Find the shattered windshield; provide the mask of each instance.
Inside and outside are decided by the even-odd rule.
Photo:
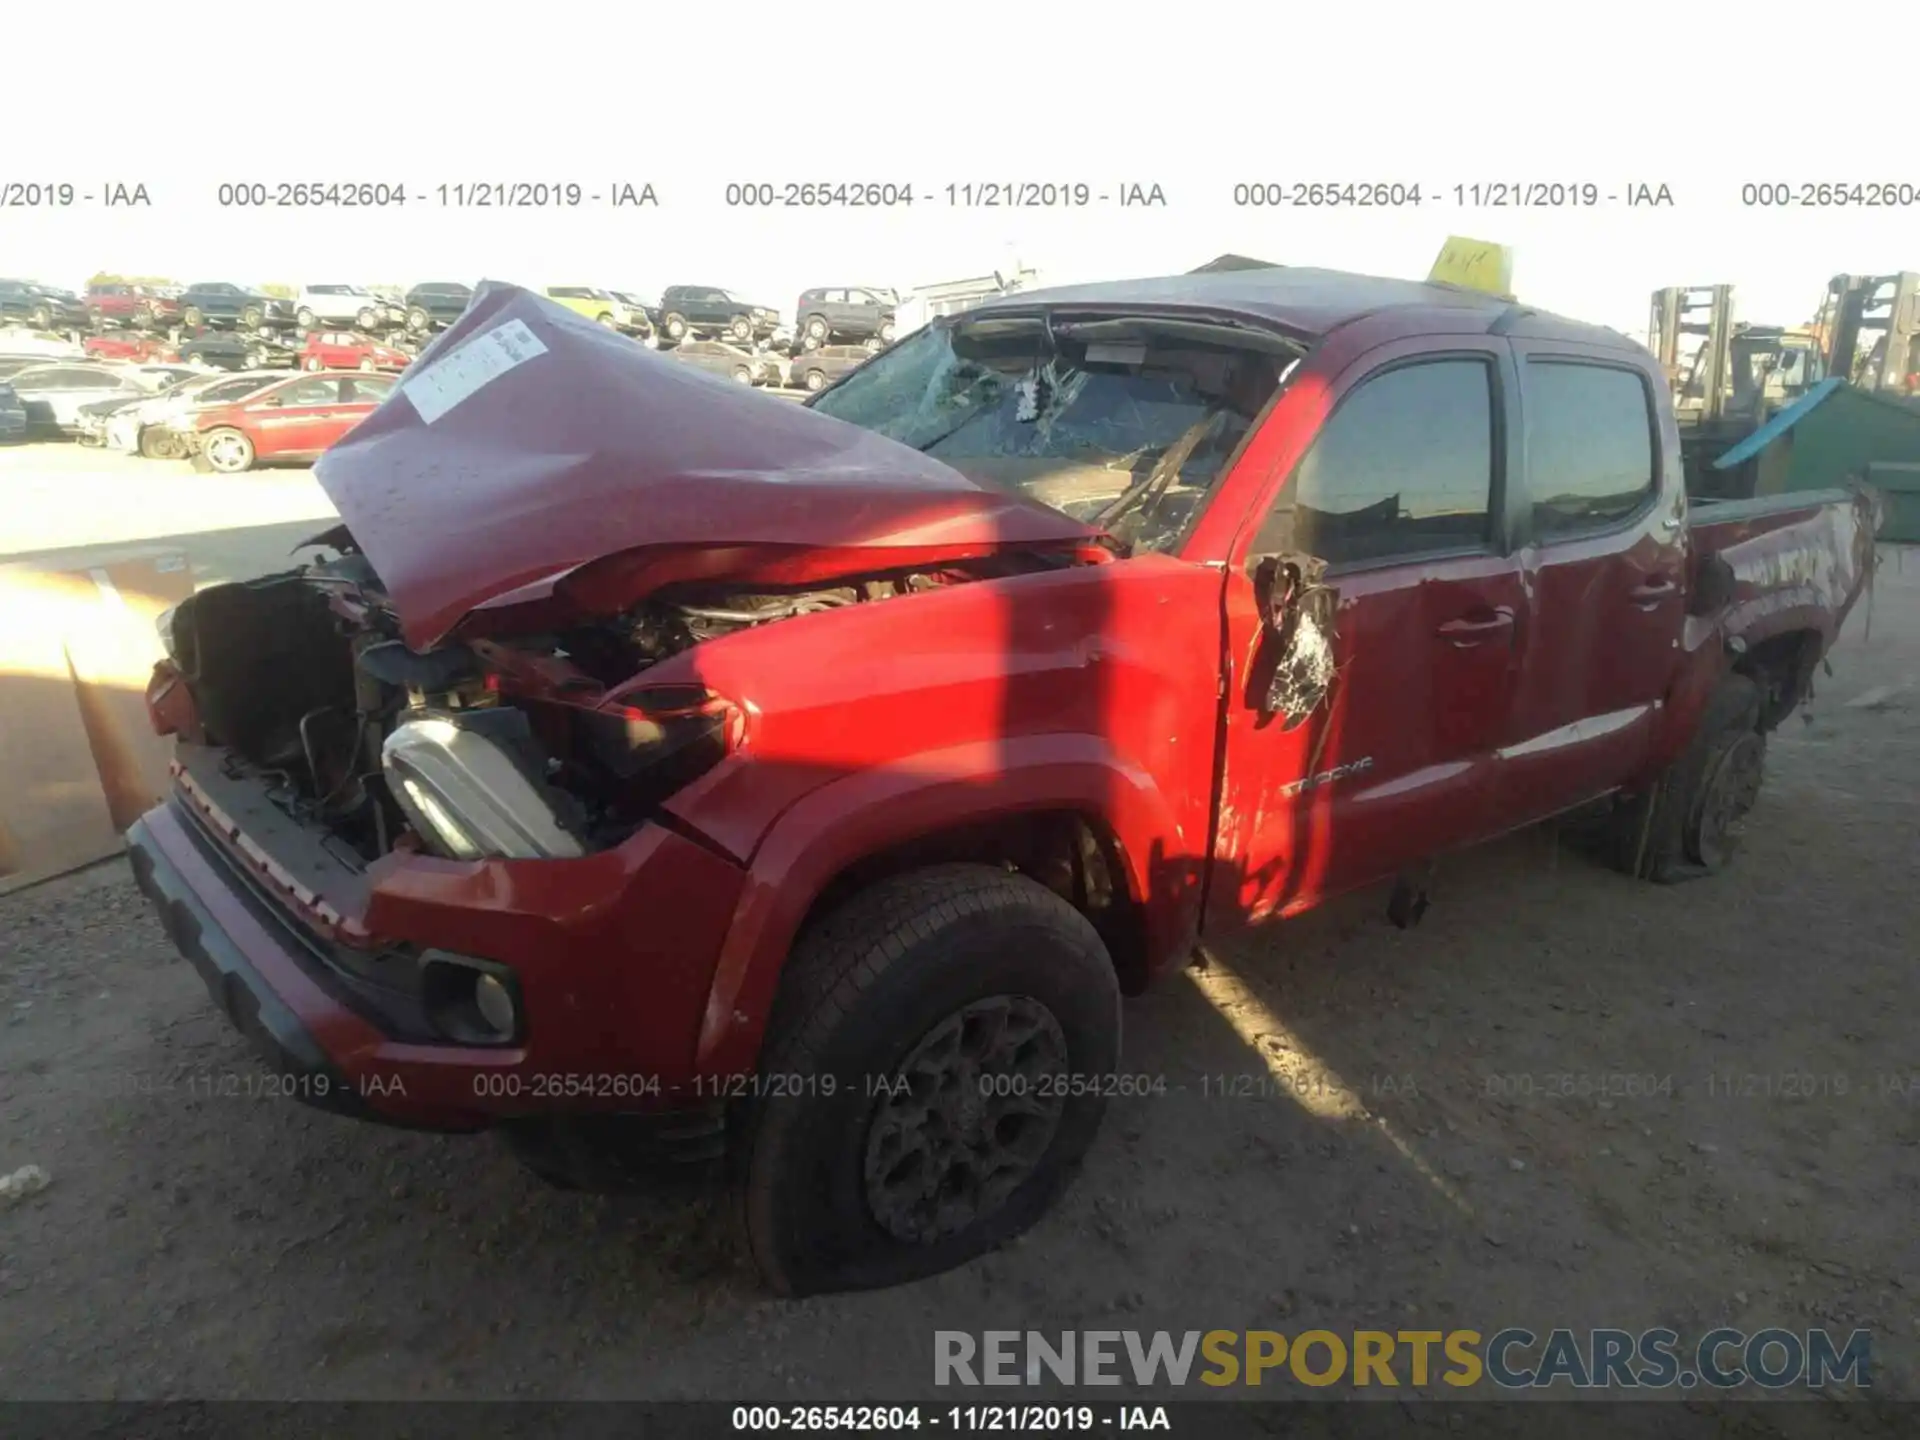
[[[932,325],[870,361],[814,402],[814,408],[928,453],[976,480],[1014,490],[1083,521],[1099,525],[1134,550],[1166,550],[1180,540],[1298,351],[1276,337],[1195,322],[1124,317],[1068,321],[1028,315]]]

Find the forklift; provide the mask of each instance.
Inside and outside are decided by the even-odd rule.
[[[1683,462],[1691,494],[1717,492],[1725,479],[1711,471],[1710,462],[1818,384],[1827,374],[1827,357],[1816,329],[1735,323],[1732,285],[1667,287],[1653,293],[1648,342],[1668,378],[1681,431]],[[1699,344],[1688,354],[1682,353],[1682,337],[1698,337]]]
[[[1842,275],[1832,278],[1815,327],[1820,332],[1829,370],[1861,388],[1904,397],[1920,396],[1920,271],[1874,276]]]

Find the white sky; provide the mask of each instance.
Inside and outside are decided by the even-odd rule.
[[[9,15],[7,45],[22,54],[79,53],[107,33],[190,47],[200,72],[127,85],[59,65],[9,68],[0,79],[0,111],[12,117],[0,181],[145,182],[152,209],[0,210],[0,273],[77,286],[95,269],[257,283],[498,278],[530,285],[591,284],[655,294],[667,283],[719,284],[790,313],[801,288],[840,282],[909,287],[1026,263],[1048,283],[1181,271],[1228,250],[1282,262],[1418,277],[1451,232],[1515,246],[1515,288],[1527,302],[1641,334],[1653,288],[1731,281],[1741,318],[1789,325],[1809,319],[1831,274],[1920,268],[1920,203],[1905,210],[1751,210],[1739,204],[1743,181],[1892,181],[1920,189],[1920,153],[1906,108],[1876,118],[1866,107],[1889,78],[1858,74],[1823,92],[1837,35],[1859,37],[1862,61],[1912,52],[1920,9],[1864,0],[1769,18],[1764,7],[1672,4],[1282,7],[1269,4],[918,6],[847,0],[822,8],[748,0],[703,7],[521,5],[490,23],[479,6],[415,3],[339,13],[200,0],[179,10],[99,0],[84,13],[37,5]],[[214,203],[222,180],[402,181],[415,194],[447,181],[651,181],[663,203],[650,210],[231,211]],[[737,211],[722,203],[728,180],[910,181],[918,194],[995,179],[1159,183],[1165,210],[974,211],[918,202],[908,211]],[[1241,211],[1230,202],[1236,180],[1416,181],[1445,204],[1373,212]],[[1461,211],[1453,185],[1506,181],[1597,181],[1603,194],[1665,182],[1678,202],[1667,210]],[[1657,90],[1663,54],[1688,52],[1692,73],[1734,77],[1723,98],[1691,88]],[[314,79],[313,63],[339,56],[339,80]],[[231,56],[232,79],[208,79]]]

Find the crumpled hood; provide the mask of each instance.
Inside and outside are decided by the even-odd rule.
[[[859,571],[948,562],[1017,547],[1067,545],[1095,540],[1101,532],[1024,497],[984,485],[906,446],[660,354],[520,287],[483,281],[466,313],[415,359],[391,397],[319,460],[315,476],[377,572],[413,649],[429,649],[484,606],[605,615],[632,605],[658,586],[678,580],[805,584]]]

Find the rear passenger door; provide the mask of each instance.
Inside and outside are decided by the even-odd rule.
[[[1514,450],[1505,406],[1513,387],[1511,353],[1500,339],[1464,336],[1398,342],[1374,349],[1332,380],[1329,414],[1267,514],[1245,532],[1230,561],[1226,620],[1231,670],[1223,779],[1207,923],[1288,913],[1480,837],[1493,821],[1487,774],[1509,718],[1527,603],[1517,561],[1507,551],[1504,496]],[[1326,699],[1296,725],[1265,707],[1278,642],[1260,616],[1253,576],[1262,555],[1308,554],[1328,562],[1322,582],[1335,593],[1332,656],[1337,673]]]
[[[1536,628],[1518,683],[1512,721],[1499,752],[1505,820],[1518,826],[1598,797],[1629,779],[1648,755],[1659,710],[1674,671],[1685,600],[1684,504],[1677,431],[1656,399],[1657,375],[1631,351],[1515,338],[1525,470],[1514,520]]]

